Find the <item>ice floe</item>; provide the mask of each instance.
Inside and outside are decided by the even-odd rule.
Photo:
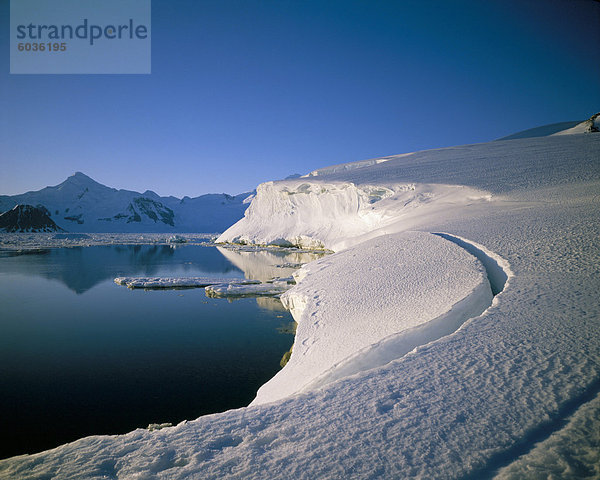
[[[206,295],[210,297],[235,297],[258,296],[278,296],[290,289],[293,285],[293,283],[286,280],[274,281],[270,283],[242,284],[237,284],[227,283],[207,286],[205,289]]]
[[[158,245],[166,244],[175,247],[178,243],[169,242],[169,235],[157,233],[134,234],[128,233],[66,233],[49,235],[48,233],[0,233],[0,249],[21,250],[27,250],[45,248],[53,248],[89,246],[124,245],[143,245],[147,244]],[[180,234],[179,238],[184,239],[186,244],[193,245],[209,245],[219,235],[211,234]]]
[[[139,288],[150,289],[190,288],[198,288],[207,287],[211,285],[223,284],[230,285],[242,285],[257,284],[261,281],[253,280],[225,278],[197,277],[118,277],[113,280],[119,285],[123,285],[133,289]]]

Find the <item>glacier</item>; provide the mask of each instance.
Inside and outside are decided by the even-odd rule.
[[[262,388],[252,406],[203,417],[158,430],[139,429],[125,435],[87,437],[49,451],[0,461],[1,478],[195,478],[199,479],[334,478],[598,478],[598,438],[600,411],[600,306],[596,296],[600,286],[600,136],[596,132],[517,139],[423,151],[324,170],[310,176],[260,185],[243,219],[220,235],[219,242],[312,247],[336,252],[305,265],[294,274],[297,284],[282,296],[299,324],[289,364]],[[446,324],[449,318],[455,326],[437,338],[426,335],[409,350],[401,348],[405,336],[431,326],[435,330]]]

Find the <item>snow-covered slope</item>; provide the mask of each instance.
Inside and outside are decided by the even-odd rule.
[[[584,121],[578,121],[562,122],[545,125],[529,129],[506,136],[499,139],[500,140],[508,140],[525,138],[540,137],[552,135],[558,135],[584,133],[598,132],[600,129],[600,114],[596,114]]]
[[[507,140],[538,137],[548,136],[571,128],[581,123],[581,121],[577,121],[561,122],[545,125],[524,130],[498,139],[499,140]]]
[[[586,133],[595,133],[600,132],[600,113],[597,113],[589,119],[582,122],[570,128],[554,133],[554,135],[564,135]]]
[[[220,232],[240,219],[247,206],[244,202],[249,193],[233,196],[222,194],[211,194],[193,198],[161,197],[149,190],[143,193],[106,187],[80,172],[77,172],[59,185],[36,191],[13,196],[0,196],[0,212],[9,210],[17,204],[27,204],[45,208],[55,223],[65,230],[73,232]]]
[[[597,437],[600,402],[600,271],[600,134],[591,133],[510,140],[419,152],[302,179],[276,182],[260,188],[247,216],[222,237],[262,243],[277,241],[319,242],[338,251],[298,271],[298,283],[285,295],[299,326],[291,359],[281,373],[287,385],[298,379],[292,395],[279,399],[278,376],[264,386],[254,406],[208,416],[156,431],[139,429],[126,435],[89,437],[44,453],[0,461],[0,476],[7,478],[194,478],[199,479],[362,478],[463,478],[597,478]],[[496,296],[480,315],[473,306],[482,278],[481,264]],[[386,193],[370,204],[368,192],[375,187]],[[297,229],[285,216],[300,218],[303,229]],[[318,376],[308,380],[303,365]],[[310,363],[314,351],[323,362]],[[398,190],[401,185],[414,185],[415,190]],[[411,198],[392,200],[405,193]],[[254,205],[265,205],[264,214]]]

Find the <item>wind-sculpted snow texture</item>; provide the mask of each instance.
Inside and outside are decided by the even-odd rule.
[[[600,374],[600,271],[600,134],[589,133],[504,141],[421,152],[301,180],[312,191],[332,185],[366,186],[415,185],[415,193],[423,186],[459,185],[493,196],[450,195],[446,200],[422,202],[423,216],[396,214],[389,224],[377,224],[374,236],[360,228],[350,232],[352,239],[341,238],[349,232],[329,216],[330,228],[290,232],[289,227],[273,220],[271,232],[257,210],[243,220],[245,227],[229,234],[265,243],[292,233],[340,251],[322,260],[333,273],[354,254],[358,265],[370,258],[361,271],[348,271],[348,279],[332,276],[331,283],[319,282],[318,262],[299,271],[298,284],[287,295],[294,300],[318,285],[319,305],[313,296],[293,307],[300,322],[295,345],[317,339],[302,321],[321,316],[321,307],[339,297],[338,288],[353,281],[331,348],[346,340],[366,318],[350,313],[358,291],[380,314],[396,283],[382,276],[379,290],[370,284],[379,268],[389,271],[401,255],[403,242],[414,242],[409,251],[433,249],[433,256],[444,251],[457,256],[459,272],[465,265],[460,246],[432,233],[443,233],[483,247],[511,266],[508,281],[484,313],[465,322],[456,332],[422,346],[390,362],[276,401],[209,416],[158,431],[137,430],[127,435],[91,437],[37,455],[17,457],[0,462],[1,478],[190,478],[205,479],[350,478],[465,478],[597,478]],[[292,184],[287,181],[269,185],[274,203]],[[443,262],[438,276],[463,282],[463,275],[451,273]],[[413,267],[429,279],[436,266],[428,262]],[[436,299],[437,291],[416,290],[412,293]],[[339,204],[341,223],[354,215]],[[399,319],[393,316],[373,328],[383,328]],[[373,202],[376,209],[392,197]],[[356,312],[368,312],[367,304],[358,306]],[[263,202],[260,188],[254,202]],[[300,208],[301,202],[280,204]],[[318,216],[315,224],[328,227]],[[309,218],[307,212],[299,211],[300,218]],[[399,209],[409,207],[398,201]]]
[[[465,310],[472,313],[464,318],[476,316],[491,304],[492,294],[484,268],[476,258],[452,243],[427,233],[405,233],[380,237],[307,265],[298,276],[311,278],[282,297],[283,304],[289,307],[298,323],[295,342],[290,360],[285,368],[259,390],[254,405],[284,398],[301,390],[322,375],[341,366],[344,362],[375,343],[440,317],[461,301],[467,303]],[[364,370],[377,365],[362,366]],[[387,258],[388,262],[382,263],[380,258]]]
[[[568,424],[563,428],[554,432],[545,440],[536,445],[533,449],[510,465],[499,471],[497,480],[518,480],[524,478],[530,478],[535,475],[539,478],[562,478],[595,479],[600,478],[600,425],[600,395],[596,395],[594,399],[579,409],[569,420]]]

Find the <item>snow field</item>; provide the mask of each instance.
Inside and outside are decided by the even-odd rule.
[[[525,478],[588,479],[595,479],[600,478],[600,430],[598,426],[600,422],[600,394],[580,408],[569,420],[568,424],[563,428],[554,432],[545,440],[535,445],[533,449],[508,466],[501,469],[496,476],[497,480],[517,480]]]

